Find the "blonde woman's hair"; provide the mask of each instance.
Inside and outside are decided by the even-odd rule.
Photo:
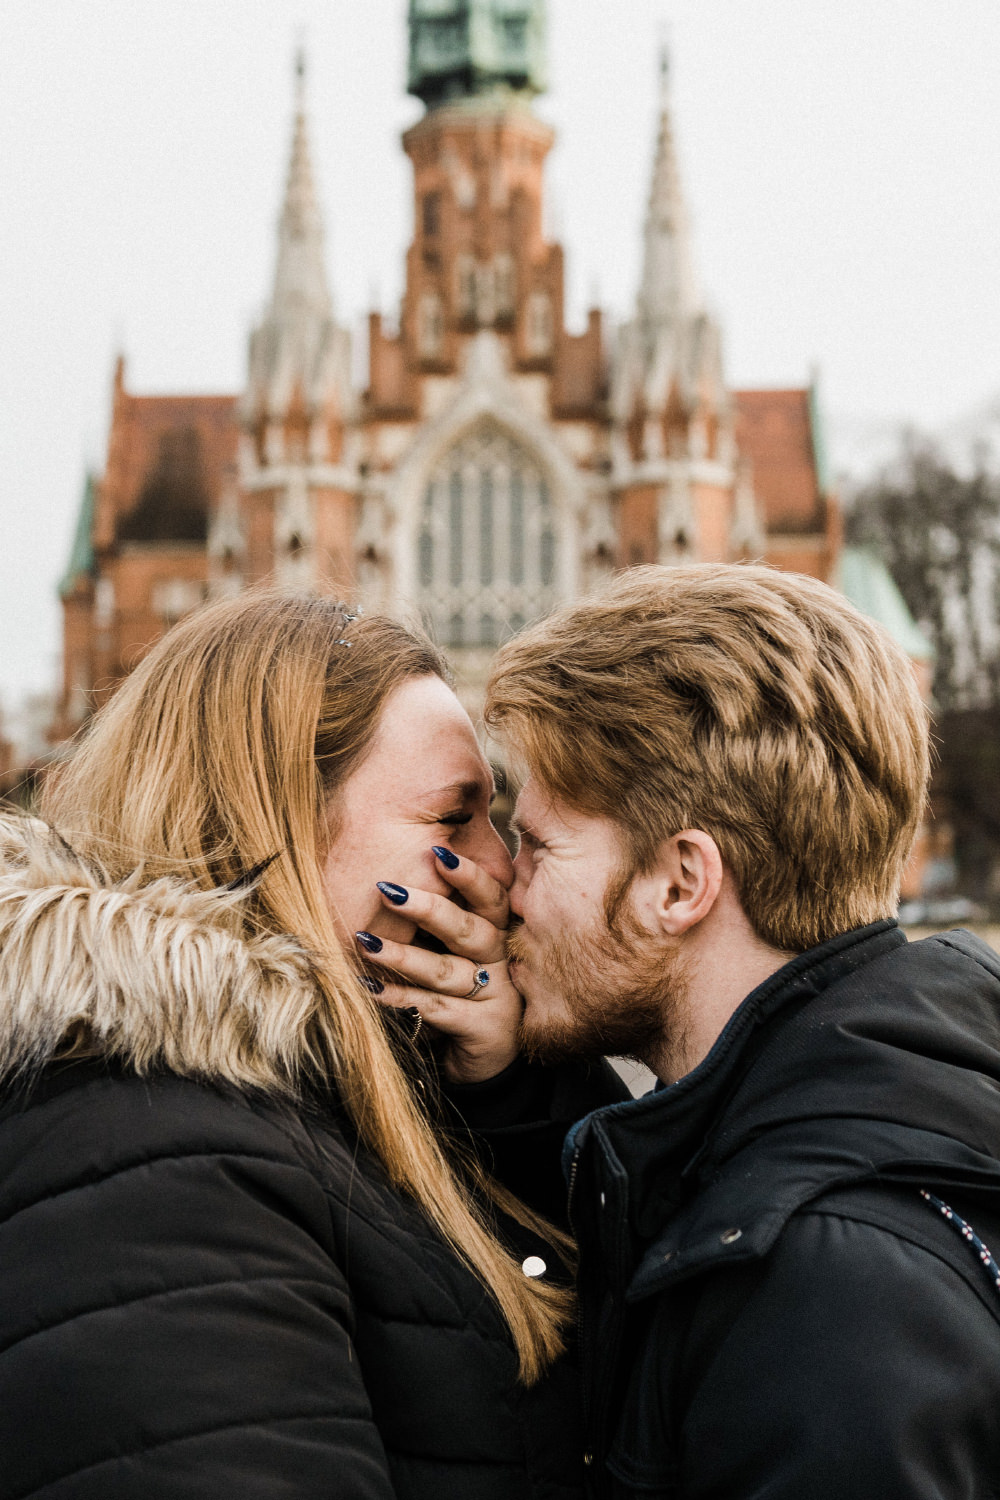
[[[342,607],[324,598],[254,593],[210,606],[181,622],[151,651],[91,723],[80,743],[43,789],[42,814],[72,846],[114,880],[177,877],[199,889],[216,890],[263,868],[246,903],[247,934],[290,933],[314,955],[315,996],[307,1014],[274,1015],[268,1034],[232,1026],[228,1079],[294,1095],[303,1084],[333,1079],[361,1140],[380,1158],[394,1186],[413,1199],[496,1300],[509,1326],[525,1383],[534,1382],[560,1350],[569,1307],[568,1293],[527,1278],[490,1229],[489,1211],[456,1175],[395,1053],[376,1002],[360,984],[339,942],[320,875],[326,839],[336,836],[336,795],[372,744],[378,716],[393,690],[409,678],[430,674],[446,677],[445,663],[432,644],[385,617],[350,618]],[[494,1205],[537,1227],[539,1221],[495,1184],[484,1185]],[[204,1061],[194,1057],[186,1070],[205,1074]]]
[[[611,890],[620,905],[632,874],[649,871],[664,840],[688,827],[711,833],[734,879],[744,912],[757,935],[780,951],[802,952],[842,932],[895,914],[903,868],[923,811],[929,770],[928,720],[911,663],[885,632],[830,587],[814,579],[758,565],[705,565],[630,569],[599,595],[565,607],[512,640],[499,653],[487,691],[486,720],[509,739],[539,782],[573,808],[612,820],[620,832],[627,860]]]

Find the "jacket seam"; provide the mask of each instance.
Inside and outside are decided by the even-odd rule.
[[[113,1453],[85,1465],[68,1470],[47,1480],[40,1486],[11,1495],[10,1500],[28,1500],[63,1482],[104,1466],[158,1451],[175,1444],[193,1441],[224,1432],[258,1428],[283,1423],[326,1418],[339,1423],[375,1428],[371,1417],[348,1417],[323,1407],[315,1411],[267,1414],[258,1418],[218,1424],[165,1438],[160,1441]]]
[[[168,1163],[207,1160],[253,1161],[294,1167],[310,1175],[302,1160],[292,1161],[286,1156],[236,1149],[217,1149],[153,1154],[98,1174],[79,1178],[32,1199],[18,1204],[0,1219],[0,1225],[11,1223],[19,1215],[39,1206],[80,1191],[92,1189],[147,1167]]]
[[[997,973],[976,954],[969,951],[964,947],[948,939],[947,935],[939,934],[931,940],[973,962],[985,973],[995,980],[998,978]]]
[[[73,1311],[66,1316],[32,1329],[8,1343],[0,1345],[1,1357],[39,1337],[85,1319],[140,1306],[142,1304],[185,1294],[214,1291],[227,1286],[241,1287],[275,1285],[296,1287],[325,1284],[313,1278],[274,1275],[246,1277],[233,1276],[210,1282],[194,1282],[187,1285],[158,1289],[119,1301],[107,1302]],[[343,1332],[348,1343],[352,1342],[351,1334],[345,1326]],[[348,1297],[349,1304],[353,1305],[353,1299]]]
[[[792,1217],[805,1217],[812,1216],[836,1218],[871,1228],[911,1245],[917,1250],[931,1256],[941,1264],[948,1267],[961,1282],[972,1292],[996,1321],[1000,1322],[1000,1310],[979,1285],[978,1279],[971,1274],[975,1268],[974,1257],[976,1253],[969,1248],[970,1263],[966,1268],[956,1254],[954,1259],[936,1247],[918,1238],[915,1231],[910,1231],[901,1226],[892,1225],[835,1207],[824,1208],[818,1202],[806,1206]],[[960,1248],[956,1241],[955,1250]]]
[[[393,1460],[399,1460],[412,1463],[425,1463],[441,1468],[494,1468],[524,1470],[525,1465],[521,1460],[497,1458],[463,1458],[438,1455],[427,1455],[394,1446],[383,1439],[387,1455]]]
[[[952,1270],[957,1280],[970,1290],[975,1290],[960,1271],[931,1248],[916,1241],[911,1241],[908,1236],[900,1235],[880,1225],[874,1225],[845,1213],[838,1214],[831,1210],[825,1213],[812,1206],[797,1211],[788,1222],[792,1223],[794,1219],[812,1216],[838,1218],[867,1227],[914,1245],[915,1250],[922,1251]],[[707,1385],[733,1335],[742,1321],[755,1297],[759,1294],[760,1288],[755,1286],[741,1307],[715,1352],[710,1364],[703,1373],[701,1386]]]
[[[228,1286],[327,1286],[319,1278],[281,1275],[232,1276],[213,1281],[202,1281],[155,1289],[123,1300],[105,1302],[73,1311],[66,1316],[37,1327],[5,1344],[0,1344],[0,1357],[32,1339],[88,1317],[98,1316],[102,1313],[122,1310],[161,1298],[216,1290]],[[360,1316],[382,1323],[425,1328],[473,1335],[479,1340],[507,1347],[508,1342],[501,1333],[477,1328],[460,1308],[455,1319],[385,1314],[358,1297],[339,1262],[330,1257],[331,1270],[341,1279],[355,1323]],[[458,1305],[447,1287],[437,1287],[453,1306]],[[350,1341],[353,1335],[345,1328],[345,1337]]]
[[[473,1336],[481,1342],[495,1343],[505,1348],[511,1347],[507,1339],[500,1332],[494,1333],[476,1328],[470,1321],[450,1321],[442,1318],[412,1317],[382,1313],[355,1298],[353,1302],[357,1315],[384,1324],[421,1328]]]
[[[0,1225],[9,1224],[21,1214],[74,1193],[96,1188],[136,1171],[161,1164],[206,1160],[259,1162],[288,1167],[303,1172],[327,1198],[360,1219],[376,1233],[396,1239],[398,1227],[389,1215],[372,1216],[336,1186],[327,1172],[320,1173],[320,1164],[313,1166],[293,1147],[294,1154],[269,1154],[265,1152],[222,1148],[153,1154],[92,1176],[80,1177],[37,1197],[19,1203],[0,1219]],[[415,1241],[440,1249],[444,1243],[429,1230],[423,1232],[413,1224],[407,1224],[407,1231]],[[360,1173],[364,1182],[370,1180]]]
[[[387,1211],[376,1215],[357,1205],[354,1194],[337,1184],[330,1171],[331,1164],[323,1147],[314,1137],[312,1121],[298,1120],[309,1141],[310,1150],[307,1154],[297,1140],[290,1140],[298,1159],[326,1196],[349,1216],[357,1216],[375,1233],[397,1240],[399,1225]],[[406,1222],[406,1234],[415,1241],[440,1253],[446,1243],[417,1209],[415,1214]],[[388,1192],[395,1192],[389,1184],[376,1180],[374,1185],[368,1172],[357,1164],[354,1152],[346,1140],[341,1139],[342,1148],[351,1161],[350,1173],[352,1186],[356,1178],[377,1188],[383,1187]],[[448,1295],[447,1287],[421,1263],[421,1269]],[[399,1194],[404,1204],[413,1201]],[[331,1230],[336,1236],[336,1228],[331,1219]]]

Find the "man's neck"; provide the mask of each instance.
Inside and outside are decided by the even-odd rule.
[[[705,1058],[739,1005],[749,994],[796,955],[769,946],[754,933],[738,904],[722,901],[707,919],[683,938],[683,952],[686,977],[683,1011],[687,1021],[679,1033],[665,1038],[654,1056],[644,1059],[663,1083],[673,1083],[695,1069]]]

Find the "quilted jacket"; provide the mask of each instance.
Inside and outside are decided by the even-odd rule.
[[[64,848],[0,824],[0,1152],[0,1500],[320,1500],[575,1500],[581,1485],[576,1375],[568,1359],[531,1390],[518,1384],[513,1343],[490,1296],[359,1143],[332,1093],[290,1103],[278,1089],[227,1074],[223,1050],[228,1028],[258,1029],[260,1058],[294,1055],[297,1026],[310,1001],[307,959],[290,939],[244,939],[231,899],[159,885],[110,888]],[[538,1124],[499,1120],[498,1154],[545,1206],[561,1207],[557,1148],[569,1119],[614,1096],[604,1076],[544,1076],[521,1072],[506,1092],[529,1097]],[[60,1064],[51,1054],[82,1020],[100,1041],[97,1057]],[[507,1224],[516,1253],[556,1261],[549,1249]]]
[[[581,1258],[580,1289],[590,1500],[994,1500],[1000,1492],[1000,1267],[988,1251],[1000,1254],[1000,960],[979,938],[957,931],[910,944],[891,920],[839,936],[791,961],[745,999],[702,1064],[677,1083],[633,1102],[600,1109],[571,1129],[566,1151]]]

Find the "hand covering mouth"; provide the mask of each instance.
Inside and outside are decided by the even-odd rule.
[[[451,950],[444,941],[423,929],[418,927],[411,942],[411,946],[440,955],[450,954]],[[456,892],[446,898],[463,910],[469,910],[468,903],[463,897]]]

